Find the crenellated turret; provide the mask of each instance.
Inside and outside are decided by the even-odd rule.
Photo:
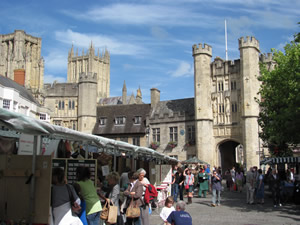
[[[204,46],[203,48],[201,42],[199,45],[198,43],[198,47],[195,43],[195,45],[193,45],[192,49],[193,47],[193,56],[196,55],[201,54],[205,54],[211,57],[212,57],[212,47],[210,45],[204,44]]]
[[[259,52],[259,43],[258,39],[257,41],[255,37],[251,37],[247,36],[245,40],[244,37],[241,37],[239,40],[239,50],[241,50],[243,48],[251,48],[249,47],[256,48]]]
[[[84,82],[89,83],[97,83],[97,74],[95,73],[90,72],[86,73],[82,72],[80,75],[79,80],[79,84]]]
[[[266,53],[260,55],[260,61],[264,63],[273,62],[274,61],[273,58],[273,54],[271,53],[264,54]]]

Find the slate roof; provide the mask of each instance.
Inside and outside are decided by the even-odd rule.
[[[150,119],[152,119],[156,116],[154,115],[159,115],[159,117],[162,117],[167,114],[168,116],[172,116],[175,114],[173,113],[178,113],[178,115],[185,115],[185,117],[193,117],[195,116],[194,111],[194,98],[187,98],[185,99],[180,99],[174,100],[162,101],[158,102],[151,112],[150,117]]]
[[[102,98],[99,100],[99,104],[102,105],[116,105],[123,104],[122,97],[123,96],[117,96],[115,97]],[[127,96],[126,99],[127,104],[130,104],[130,101],[132,97],[135,98],[132,94],[131,96]]]
[[[117,105],[122,104],[122,97],[120,96],[116,96],[118,97],[101,98],[99,101],[99,104],[102,105]]]
[[[19,92],[20,96],[21,96],[28,100],[29,101],[33,102],[37,105],[40,106],[39,102],[35,99],[29,90],[28,90],[23,86],[17,83],[9,78],[5,77],[2,75],[0,75],[0,85],[3,85],[5,87],[12,88]]]
[[[151,107],[150,104],[132,104],[130,105],[119,105],[97,106],[97,119],[96,124],[94,128],[93,134],[99,135],[118,134],[146,134],[146,119],[147,115],[149,115]],[[120,117],[125,115],[126,121],[124,125],[115,125],[115,117]],[[134,120],[135,116],[141,116],[141,125],[134,124]],[[103,117],[107,118],[106,125],[99,125],[99,119]]]

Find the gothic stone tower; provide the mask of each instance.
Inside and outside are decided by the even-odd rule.
[[[100,98],[104,98],[109,97],[110,93],[110,58],[109,51],[105,50],[104,54],[99,55],[99,49],[97,55],[95,55],[95,51],[92,43],[86,55],[83,49],[81,57],[78,54],[78,49],[74,55],[73,45],[70,51],[68,57],[68,66],[67,79],[69,83],[78,83],[81,72],[87,73],[91,72],[97,74],[97,103]]]
[[[26,34],[23,30],[15,30],[15,32],[10,34],[4,35],[0,35],[0,74],[14,80],[29,89],[34,93],[41,91],[43,87],[44,67],[44,61],[41,55],[41,38],[34,37]]]
[[[259,106],[255,99],[255,98],[259,98],[258,93],[260,85],[258,80],[259,72],[259,42],[253,37],[251,38],[247,37],[245,41],[243,37],[239,39],[239,46],[241,61],[241,74],[242,80],[241,84],[242,96],[243,101],[242,104],[243,131],[243,136],[244,152],[246,164],[250,166],[259,164],[259,160],[256,154],[259,149],[258,124]]]
[[[80,131],[86,133],[92,133],[93,127],[94,127],[96,123],[97,109],[96,111],[97,103],[97,75],[98,74],[89,72],[90,73],[81,73],[79,77],[79,81],[78,102],[78,131]]]
[[[257,77],[259,74],[259,44],[256,39],[247,37],[246,41],[244,38],[239,39],[240,59],[233,61],[225,61],[217,57],[211,63],[212,52],[212,48],[206,44],[197,46],[193,45],[194,68],[195,108],[196,138],[197,155],[201,159],[210,163],[211,165],[222,166],[223,171],[231,167],[237,162],[246,164],[247,168],[259,164],[259,157],[257,153],[259,150],[258,125],[257,120],[259,112],[258,104],[255,102],[255,98],[260,98],[257,94],[260,86]]]
[[[195,44],[193,47],[194,67],[194,74],[195,96],[194,102],[195,108],[195,120],[196,142],[196,148],[198,151],[198,157],[200,157],[204,160],[211,162],[213,161],[213,155],[212,153],[214,144],[213,135],[213,118],[212,114],[211,93],[212,80],[211,79],[211,69],[210,65],[212,54],[212,50],[211,46],[205,44],[203,48],[200,43],[198,48]]]

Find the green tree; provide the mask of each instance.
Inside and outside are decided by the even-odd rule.
[[[258,121],[262,129],[260,136],[267,145],[272,156],[290,156],[292,153],[290,147],[300,143],[300,43],[295,40],[288,44],[284,48],[284,52],[272,49],[273,59],[275,62],[275,66],[274,70],[268,70],[266,64],[261,64],[261,74],[259,79],[262,83],[260,90],[261,97],[261,101],[258,100],[261,110]]]

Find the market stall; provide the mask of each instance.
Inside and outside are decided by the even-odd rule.
[[[83,133],[59,126],[54,125],[17,113],[0,108],[0,137],[9,140],[13,139],[18,140],[26,134],[32,136],[32,140],[22,139],[31,150],[27,155],[18,155],[4,154],[0,155],[0,160],[1,164],[0,171],[0,220],[10,218],[16,220],[26,219],[30,224],[34,223],[47,224],[48,220],[50,202],[51,182],[51,178],[53,152],[47,151],[51,143],[63,140],[76,142],[85,147],[85,154],[86,158],[75,162],[70,162],[68,158],[65,162],[68,172],[67,176],[74,180],[74,169],[77,164],[86,163],[93,167],[94,163],[86,162],[89,154],[97,153],[109,155],[113,158],[115,171],[116,167],[116,157],[122,155],[135,159],[152,161],[156,164],[168,164],[177,163],[178,160],[157,152],[149,148],[137,146],[127,143],[89,134]],[[24,206],[27,210],[20,210],[21,214],[14,214],[14,207],[7,207],[8,203],[12,206],[11,201],[15,204],[19,203]],[[16,194],[16,190],[9,187],[16,181],[23,192]],[[46,205],[46,209],[40,206],[41,204]],[[37,195],[40,191],[44,197]],[[41,184],[42,178],[45,179]]]

